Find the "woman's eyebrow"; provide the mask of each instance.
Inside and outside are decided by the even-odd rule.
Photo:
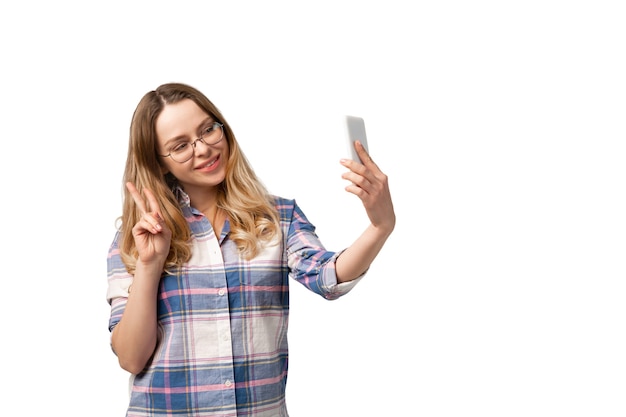
[[[214,121],[213,117],[209,116],[207,116],[203,121],[198,124],[196,135],[200,135],[203,129],[209,125],[210,125],[215,122]],[[183,134],[176,136],[169,139],[165,141],[164,146],[166,146],[173,142],[174,142],[185,139],[187,135]],[[195,139],[197,138],[192,138]]]
[[[202,131],[203,129],[209,125],[211,125],[215,122],[214,121],[213,117],[209,116],[206,117],[203,122],[201,122],[198,126],[198,132]]]

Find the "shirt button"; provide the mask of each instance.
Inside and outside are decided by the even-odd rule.
[[[226,387],[230,387],[232,384],[233,383],[229,380],[226,380],[224,384]]]
[[[218,295],[223,296],[225,294],[225,290],[224,289],[220,289],[218,292]]]

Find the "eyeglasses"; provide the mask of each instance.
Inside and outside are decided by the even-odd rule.
[[[171,157],[175,162],[182,163],[186,162],[192,158],[198,141],[203,143],[208,146],[214,146],[223,140],[223,124],[215,121],[212,125],[203,128],[200,137],[191,141],[183,141],[176,143],[173,147],[169,149],[169,153],[166,155],[159,155],[163,157]]]

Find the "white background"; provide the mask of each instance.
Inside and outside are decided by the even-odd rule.
[[[292,416],[626,416],[625,302],[626,200],[625,190],[626,16],[620,1],[443,1],[188,2],[6,2],[0,7],[2,178],[2,352],[3,408],[13,415],[123,416],[127,399],[126,377],[107,345],[106,254],[121,207],[121,182],[131,115],[142,94],[165,82],[182,81],[202,89],[224,113],[260,177],[273,193],[297,199],[328,248],[341,249],[355,239],[368,222],[356,200],[344,191],[339,160],[345,149],[334,118],[338,113],[364,116],[373,158],[388,175],[397,215],[397,227],[364,281],[341,300],[328,302],[292,284],[288,407]]]

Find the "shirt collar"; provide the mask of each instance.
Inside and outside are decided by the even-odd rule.
[[[179,184],[177,184],[173,186],[172,190],[178,202],[181,207],[190,207],[190,198],[188,195],[182,188]]]

